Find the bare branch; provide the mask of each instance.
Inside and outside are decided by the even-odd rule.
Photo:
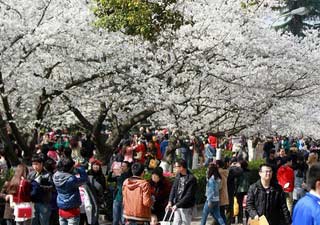
[[[71,100],[65,95],[63,95],[62,98],[66,104],[67,104],[69,108],[79,120],[87,130],[91,130],[93,129],[93,125],[85,118],[78,108],[74,107],[71,103]]]
[[[37,23],[35,28],[33,28],[33,30],[31,31],[32,35],[35,31],[37,27],[39,27],[44,18],[49,6],[50,5],[52,0],[49,0],[47,4],[42,12],[41,16],[38,22]]]

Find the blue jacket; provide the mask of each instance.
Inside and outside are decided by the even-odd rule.
[[[214,176],[211,176],[207,183],[206,188],[206,193],[207,201],[214,202],[219,202],[219,192],[221,181],[220,179],[215,179]]]
[[[293,221],[292,225],[320,225],[320,199],[316,196],[309,193],[307,193],[304,197],[300,199],[294,208],[293,217]]]
[[[76,208],[80,207],[81,203],[81,200],[79,190],[79,186],[80,186],[88,181],[88,177],[86,173],[84,168],[80,167],[77,172],[81,175],[80,176],[79,178],[74,175],[70,173],[59,171],[58,171],[54,174],[53,179],[56,189],[58,193],[57,200],[57,204],[58,208],[63,209],[69,209]]]

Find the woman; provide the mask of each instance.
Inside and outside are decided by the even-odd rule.
[[[206,191],[206,197],[207,197],[203,210],[201,222],[201,225],[205,225],[207,220],[208,214],[210,213],[220,225],[225,225],[225,223],[223,219],[220,214],[219,197],[219,192],[221,180],[221,177],[218,171],[218,167],[214,164],[210,162],[208,169]]]
[[[226,216],[226,210],[228,209],[229,201],[228,193],[227,180],[229,174],[229,170],[226,167],[226,163],[223,163],[225,162],[221,160],[217,160],[216,163],[217,164],[219,173],[221,177],[221,185],[219,198],[220,208],[220,214],[226,224],[227,221]]]
[[[10,200],[10,205],[14,207],[14,218],[15,216],[16,225],[30,225],[33,217],[34,217],[34,208],[32,203],[31,202],[31,183],[26,179],[28,174],[28,168],[23,164],[19,164],[15,170],[15,173],[11,180],[5,184],[6,193],[9,194],[5,196],[5,197],[7,201]],[[32,211],[31,215],[29,217],[25,218],[23,217],[19,217],[18,212],[18,207],[19,205],[23,205],[27,207],[31,207]]]
[[[168,203],[171,187],[172,186],[169,180],[163,176],[163,169],[160,167],[156,167],[152,172],[151,180],[149,181],[151,188],[151,193],[154,199],[154,204],[152,208],[152,213],[156,215],[159,220],[162,220],[165,212],[165,208]]]
[[[96,159],[91,162],[91,168],[88,172],[89,180],[96,193],[99,206],[103,204],[104,196],[104,194],[106,190],[106,179],[102,171],[102,164],[98,159],[97,161]]]

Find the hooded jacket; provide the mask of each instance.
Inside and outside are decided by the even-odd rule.
[[[151,207],[153,203],[151,196],[151,188],[149,182],[141,178],[136,176],[132,176],[124,181],[122,189],[123,199],[123,214],[124,218],[133,220],[142,221],[150,221],[151,213]]]
[[[83,184],[87,182],[88,178],[84,168],[81,167],[77,169],[80,175],[80,177],[79,178],[74,175],[70,173],[59,171],[58,171],[54,174],[53,179],[55,185],[58,193],[57,200],[57,204],[59,209],[64,209],[64,210],[76,208],[79,208],[81,204],[81,200],[79,191],[79,187]]]

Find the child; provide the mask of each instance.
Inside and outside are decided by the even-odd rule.
[[[151,214],[151,216],[150,225],[160,225],[160,222],[159,224],[158,219],[156,215],[155,214]]]

